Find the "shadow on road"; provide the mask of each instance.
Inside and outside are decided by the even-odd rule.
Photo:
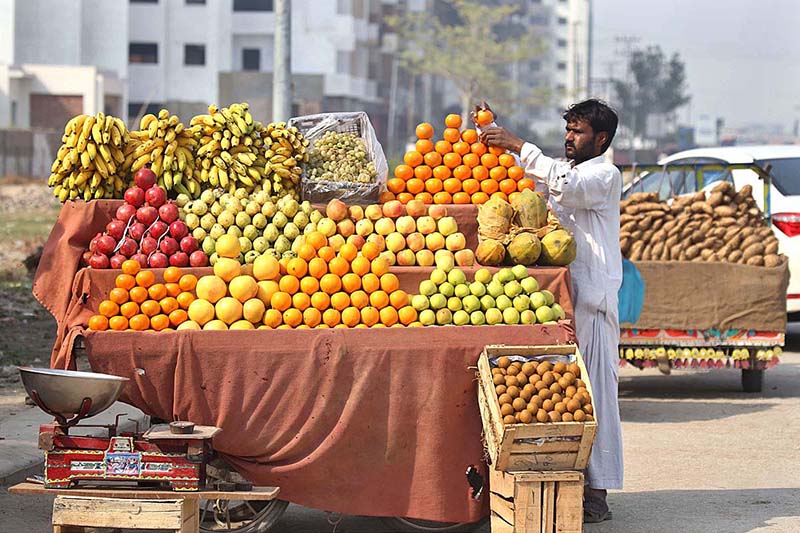
[[[719,420],[734,416],[756,413],[768,410],[778,404],[772,403],[766,403],[762,402],[757,404],[736,402],[737,403],[692,401],[688,400],[672,401],[620,398],[620,414],[623,422],[642,423],[681,423],[697,421],[712,421]]]

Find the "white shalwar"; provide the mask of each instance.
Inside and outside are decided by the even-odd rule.
[[[623,481],[623,461],[621,427],[618,402],[618,345],[619,341],[618,292],[622,279],[622,266],[619,242],[619,207],[622,179],[618,169],[612,164],[603,162],[603,157],[599,156],[574,166],[568,161],[556,160],[543,155],[541,150],[533,144],[525,143],[521,149],[520,158],[527,173],[533,175],[538,185],[542,186],[552,209],[564,227],[573,232],[577,243],[576,260],[570,264],[577,337],[590,377],[594,394],[593,402],[598,428],[587,471],[587,483],[593,489],[621,489]]]

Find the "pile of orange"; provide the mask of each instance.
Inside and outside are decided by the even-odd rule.
[[[460,115],[450,114],[445,119],[445,127],[441,140],[433,141],[434,129],[430,123],[421,123],[416,128],[417,141],[414,150],[406,152],[403,163],[394,168],[394,176],[387,181],[388,192],[381,200],[396,198],[404,204],[413,199],[418,199],[428,204],[481,204],[496,196],[508,201],[513,200],[514,195],[524,190],[536,188],[533,180],[525,177],[524,169],[516,164],[516,158],[501,148],[488,146],[480,141],[475,129],[460,130],[462,123]],[[491,116],[478,117],[482,122],[494,120]]]
[[[192,274],[183,274],[180,268],[172,266],[164,270],[163,277],[164,282],[157,282],[155,274],[149,270],[142,270],[137,260],[125,260],[121,266],[122,272],[115,278],[115,287],[109,293],[108,299],[102,301],[98,307],[98,314],[89,318],[88,329],[97,331],[112,330],[117,331],[132,330],[136,331],[174,329],[188,320],[187,309],[195,298],[194,291],[198,279]]]

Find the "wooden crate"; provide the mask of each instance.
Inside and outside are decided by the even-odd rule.
[[[519,355],[531,360],[540,360],[545,355],[565,355],[574,357],[581,370],[581,375],[594,405],[595,399],[586,368],[577,347],[573,345],[551,346],[519,346],[487,345],[478,360],[479,381],[478,398],[486,444],[493,469],[509,472],[528,471],[581,470],[586,468],[597,428],[597,421],[517,424],[504,425],[492,380],[490,359],[506,355]]]
[[[575,471],[507,473],[491,469],[489,483],[492,533],[581,533],[583,521],[583,473]]]

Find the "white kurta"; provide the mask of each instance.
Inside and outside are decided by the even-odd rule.
[[[622,182],[619,170],[612,164],[604,163],[602,155],[572,167],[569,161],[553,159],[543,155],[541,150],[533,144],[525,143],[521,149],[520,158],[528,174],[532,174],[563,226],[573,232],[577,243],[577,259],[570,265],[577,338],[589,372],[594,394],[594,406],[598,429],[587,471],[587,482],[592,489],[621,489],[623,480],[623,462],[621,428],[618,401],[618,345],[619,341],[618,292],[622,279],[622,264],[619,243],[619,204]]]

